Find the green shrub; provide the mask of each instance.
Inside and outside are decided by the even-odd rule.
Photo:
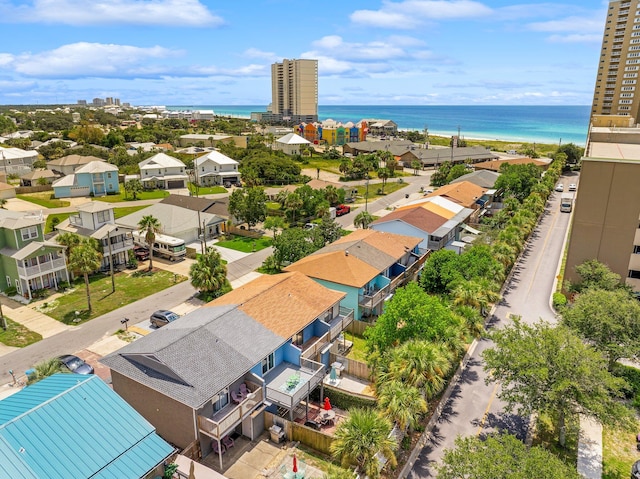
[[[613,371],[613,375],[623,378],[627,382],[628,386],[624,391],[627,399],[635,398],[635,402],[639,402],[640,398],[640,370],[636,368],[617,363]]]
[[[567,304],[567,300],[566,296],[562,293],[557,292],[553,294],[553,306],[555,309],[559,309]]]
[[[8,296],[13,296],[17,294],[17,290],[14,286],[8,288],[3,292]]]
[[[332,387],[325,384],[324,389],[324,395],[329,397],[331,404],[338,408],[345,410],[348,410],[352,408],[375,408],[377,404],[377,400],[371,396],[371,398],[352,395],[338,389]],[[319,402],[320,400],[320,391],[316,388],[311,394],[311,398]]]

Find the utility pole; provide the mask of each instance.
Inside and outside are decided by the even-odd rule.
[[[112,293],[116,292],[115,291],[115,287],[114,272],[113,263],[112,248],[111,241],[111,237],[110,235],[111,231],[110,229],[107,231],[108,241],[109,263],[110,267],[110,271],[112,287]],[[118,229],[116,226],[115,230],[117,233]]]
[[[365,211],[368,212],[368,199],[369,183],[369,179],[368,174],[365,182],[366,186],[365,201]]]

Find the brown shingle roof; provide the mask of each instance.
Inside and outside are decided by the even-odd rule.
[[[374,225],[396,220],[402,221],[428,233],[432,233],[447,222],[447,218],[441,216],[436,213],[420,207],[418,207],[400,210],[396,210],[380,218],[372,223]]]
[[[482,196],[487,190],[468,181],[461,182],[445,185],[439,188],[432,193],[426,195],[427,197],[442,196],[450,199],[460,204],[465,207],[473,208],[476,200]]]
[[[226,218],[229,218],[228,205],[228,198],[211,199],[172,194],[171,194],[163,199],[159,203],[167,204],[180,207],[194,211],[198,211],[212,214]]]
[[[232,291],[209,303],[205,306],[237,305],[240,310],[276,334],[286,339],[296,334],[343,298],[346,293],[330,290],[300,273],[294,272],[283,273],[283,274],[262,276]]]
[[[541,161],[536,159],[530,158],[516,158],[512,159],[498,160],[492,161],[488,161],[477,163],[473,165],[474,169],[484,169],[499,172],[500,168],[503,164],[527,164],[532,163],[538,166],[546,168],[549,166],[549,162]]]

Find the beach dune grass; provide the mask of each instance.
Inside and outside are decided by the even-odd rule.
[[[83,277],[77,278],[72,285],[72,290],[55,299],[45,313],[53,318],[66,324],[79,324],[165,289],[187,279],[187,277],[162,270],[154,270],[153,272],[139,271],[132,274],[125,272],[116,273],[114,277],[116,290],[112,294],[111,277],[107,274],[97,274],[90,277],[90,285],[91,299],[93,310],[90,315],[87,309],[87,299]]]

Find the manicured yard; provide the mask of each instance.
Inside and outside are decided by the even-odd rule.
[[[189,191],[195,195],[197,189],[197,194],[200,196],[209,194],[213,194],[226,193],[227,189],[221,186],[201,186],[197,188],[191,183],[188,184]]]
[[[263,237],[255,239],[241,236],[235,236],[232,240],[222,241],[215,244],[217,246],[223,247],[247,253],[258,251],[268,247],[272,245],[272,239],[268,237]]]
[[[108,195],[101,197],[95,198],[95,200],[112,203],[128,201],[133,201],[133,195],[127,194],[122,186],[121,186],[119,195]],[[137,194],[137,200],[161,199],[167,197],[170,193],[165,190],[146,190],[141,192]]]
[[[49,233],[53,231],[54,223],[54,219],[57,219],[57,224],[68,218],[72,213],[57,213],[48,215],[46,220],[44,234]]]
[[[13,321],[5,316],[7,324],[7,330],[5,331],[0,328],[0,342],[8,346],[17,347],[24,347],[39,341],[43,338],[41,335],[24,327],[20,324]]]
[[[91,299],[93,310],[90,316],[87,310],[86,290],[83,278],[77,278],[72,285],[72,289],[62,296],[48,303],[47,307],[40,308],[42,312],[66,324],[78,324],[116,309],[174,285],[178,282],[186,281],[187,277],[160,270],[156,270],[151,273],[141,271],[131,274],[120,272],[115,275],[116,293],[111,292],[111,279],[109,275],[98,274],[91,277],[90,282]],[[76,318],[76,311],[80,313]]]
[[[638,424],[633,428],[626,430],[604,426],[603,431],[603,479],[625,479],[630,477],[631,468],[634,462],[640,458],[640,453],[637,451],[635,437],[638,432]]]
[[[32,193],[16,195],[17,198],[26,201],[37,204],[42,207],[47,209],[54,208],[66,207],[70,205],[70,202],[65,200],[57,199],[54,197],[53,193],[49,191],[44,192]]]
[[[368,197],[369,201],[376,199],[401,189],[409,184],[405,182],[399,183],[397,178],[389,179],[384,187],[384,195],[379,195],[378,190],[382,188],[382,182],[370,182],[368,188]],[[358,202],[363,202],[367,191],[367,185],[353,186],[357,190]]]

